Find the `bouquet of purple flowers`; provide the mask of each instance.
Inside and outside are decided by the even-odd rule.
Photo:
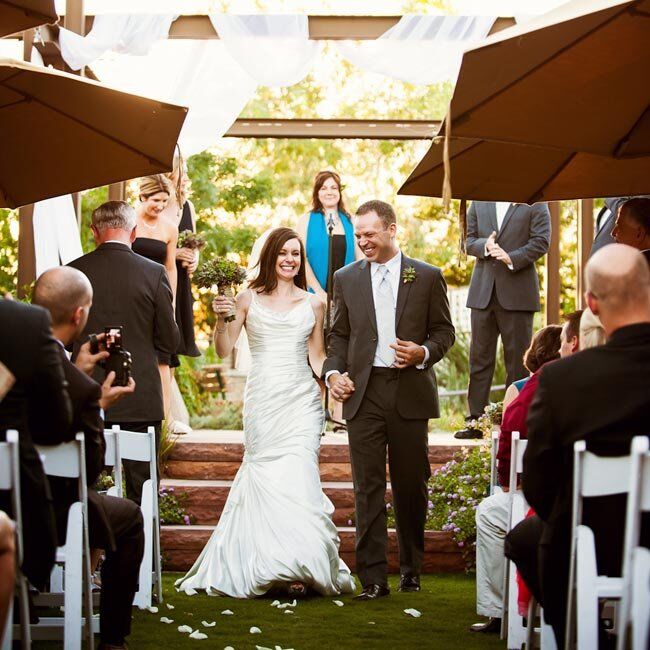
[[[187,248],[193,250],[201,250],[207,243],[203,235],[194,232],[190,230],[184,230],[179,233],[177,248]]]

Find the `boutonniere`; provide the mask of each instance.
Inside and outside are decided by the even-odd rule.
[[[403,283],[411,283],[416,279],[417,275],[415,268],[413,266],[409,266],[404,269],[402,275]]]

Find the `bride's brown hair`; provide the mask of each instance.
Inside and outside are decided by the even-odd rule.
[[[256,266],[259,270],[257,277],[249,283],[249,287],[253,290],[259,290],[263,293],[269,293],[277,287],[278,283],[277,275],[275,270],[279,254],[286,242],[292,239],[298,239],[300,247],[300,268],[294,280],[295,285],[306,291],[305,253],[303,244],[298,234],[290,228],[280,227],[271,231],[261,251],[259,261]]]

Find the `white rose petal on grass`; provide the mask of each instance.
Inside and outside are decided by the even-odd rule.
[[[227,646],[223,649],[226,650],[236,650],[231,646]]]
[[[368,622],[369,625],[375,625],[376,623],[372,621]]]
[[[271,604],[272,607],[276,607],[280,605],[280,601],[278,600],[274,600]]]
[[[342,601],[338,600],[334,600],[333,603],[334,604],[339,607],[343,607],[344,605],[344,603]]]
[[[228,610],[223,610],[221,613],[222,615],[231,616],[235,614],[230,610],[226,609]]]
[[[167,624],[170,624],[174,622],[173,619],[171,619],[165,616],[163,616],[160,618],[160,622]]]
[[[421,617],[421,612],[413,608],[409,608],[404,610],[404,613],[412,617],[417,618]]]
[[[166,603],[166,605],[167,609],[171,610],[175,609],[174,605],[170,604],[171,603]]]
[[[151,613],[158,613],[159,610],[158,607],[152,606],[150,606],[145,609]]]
[[[251,627],[249,631],[251,635],[252,634],[261,634],[261,629],[257,627]]]
[[[285,614],[293,614],[295,613],[291,610],[288,610],[288,609],[283,612]]]
[[[202,623],[203,626],[207,628],[216,626],[216,621],[210,622],[203,620]]]
[[[189,638],[197,640],[204,640],[208,638],[208,635],[207,635],[203,633],[198,630],[196,630],[190,634]]]
[[[189,634],[193,631],[191,627],[187,625],[182,625],[177,628],[177,630],[181,633],[185,634]]]

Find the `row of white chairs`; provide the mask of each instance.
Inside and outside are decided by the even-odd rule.
[[[76,479],[79,487],[79,500],[71,505],[68,515],[65,545],[57,549],[55,566],[51,575],[49,592],[38,594],[34,604],[45,606],[63,606],[64,617],[41,617],[38,624],[30,625],[29,620],[26,579],[17,571],[17,588],[20,606],[20,626],[12,625],[13,614],[10,610],[1,646],[2,650],[10,650],[13,639],[20,639],[22,648],[30,648],[32,640],[63,639],[65,649],[79,649],[84,637],[88,648],[94,648],[94,635],[99,629],[99,617],[93,614],[93,606],[88,533],[87,484],[86,479],[84,437],[80,432],[73,441],[52,447],[37,447],[47,475]],[[151,426],[146,434],[114,429],[105,433],[107,445],[105,464],[115,468],[116,484],[108,493],[114,496],[122,496],[122,460],[135,460],[150,463],[151,478],[144,483],[141,507],[145,524],[145,553],[140,567],[139,588],[134,604],[143,609],[152,605],[152,583],[156,588],[157,601],[162,602],[162,591],[157,482],[157,466],[154,430]],[[0,490],[11,491],[16,528],[17,567],[22,563],[22,532],[18,450],[18,432],[8,431],[6,443],[0,443]]]
[[[647,650],[650,645],[650,550],[639,545],[642,512],[650,512],[650,457],[648,436],[640,436],[632,440],[630,455],[621,457],[601,457],[587,451],[584,440],[574,444],[574,473],[571,547],[565,647],[581,650],[591,650],[598,647],[600,601],[617,601],[616,621],[617,649]],[[584,498],[627,493],[622,577],[597,576],[595,540],[592,530],[582,524],[582,502]],[[540,647],[544,650],[556,648],[554,635],[540,613],[541,629],[526,626],[517,611],[515,565],[506,561],[502,626],[502,638],[507,637],[507,649],[533,648],[535,634],[540,634]],[[510,529],[524,518],[527,505],[522,494],[516,492],[517,475],[523,471],[523,457],[527,444],[515,431],[512,436],[509,490]],[[498,490],[496,479],[496,458],[498,447],[498,433],[492,436],[491,495]],[[527,619],[533,621],[537,604],[532,600]],[[627,640],[631,632],[631,645]]]

